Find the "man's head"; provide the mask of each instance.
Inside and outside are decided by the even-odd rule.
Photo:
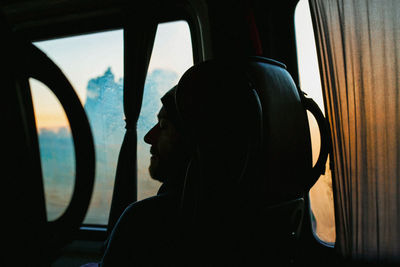
[[[147,143],[151,145],[151,160],[149,168],[150,176],[154,179],[163,182],[173,182],[171,183],[181,182],[185,173],[186,167],[189,160],[188,146],[180,129],[181,129],[177,115],[175,103],[175,87],[168,92],[164,96],[161,100],[163,104],[163,106],[158,114],[158,123],[145,135],[144,140]]]

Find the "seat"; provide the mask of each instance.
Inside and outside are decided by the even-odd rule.
[[[176,97],[177,107],[186,133],[194,142],[196,152],[188,169],[182,201],[182,212],[186,227],[186,236],[183,249],[188,256],[185,260],[202,259],[197,265],[245,265],[278,260],[283,263],[291,263],[295,254],[296,240],[299,234],[304,210],[304,195],[316,181],[312,171],[311,145],[307,115],[302,102],[302,98],[285,66],[276,61],[260,57],[251,57],[243,59],[221,59],[207,61],[194,66],[186,72],[178,83]],[[186,262],[193,266],[195,262]]]

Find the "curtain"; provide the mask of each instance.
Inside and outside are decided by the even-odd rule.
[[[111,231],[120,216],[127,206],[137,200],[137,136],[136,125],[140,112],[145,81],[152,50],[157,27],[157,23],[151,20],[143,22],[133,19],[125,26],[124,31],[124,110],[126,125],[126,131],[119,155],[116,174],[111,207],[108,225],[108,231]]]
[[[400,262],[400,103],[400,0],[310,0],[310,5],[319,61],[326,111],[332,130],[334,167],[333,172],[336,226],[336,247],[342,256],[353,260],[381,262]]]

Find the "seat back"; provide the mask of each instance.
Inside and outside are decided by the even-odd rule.
[[[223,261],[237,248],[232,246],[236,237],[235,230],[244,218],[241,211],[244,204],[249,201],[242,193],[246,190],[240,186],[250,185],[249,178],[257,177],[248,173],[257,170],[251,166],[255,164],[262,143],[262,113],[258,95],[247,79],[244,69],[239,68],[237,64],[233,65],[228,62],[212,60],[194,66],[185,73],[178,84],[176,94],[176,103],[182,122],[183,130],[192,142],[195,150],[186,178],[182,204],[183,217],[187,226],[186,241],[191,244],[182,249],[190,249],[184,252],[188,259],[194,258],[203,260],[199,265],[206,265],[217,259],[216,264],[227,264]],[[193,261],[186,263],[193,266]]]
[[[258,93],[262,107],[263,113],[263,143],[260,156],[260,180],[263,184],[261,187],[267,203],[274,204],[295,199],[303,196],[303,194],[309,190],[315,181],[311,176],[312,164],[312,157],[311,144],[307,114],[302,102],[301,97],[293,80],[283,64],[276,61],[260,57],[251,57],[247,63],[247,72],[249,77]]]
[[[176,98],[177,106],[185,133],[193,140],[196,152],[188,169],[182,204],[184,217],[188,226],[188,243],[192,244],[186,252],[191,257],[201,254],[204,261],[199,265],[237,264],[278,259],[289,261],[293,258],[295,241],[299,234],[304,207],[303,196],[316,180],[311,176],[312,164],[311,143],[307,115],[300,95],[290,75],[282,63],[259,57],[253,57],[241,60],[211,60],[194,66],[185,73],[178,84]]]

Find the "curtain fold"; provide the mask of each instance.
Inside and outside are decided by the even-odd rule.
[[[336,226],[336,249],[346,258],[364,261],[387,262],[400,262],[400,254],[400,135],[400,68],[400,0],[309,0],[318,54],[322,85],[327,115],[332,129],[334,168],[333,173]]]
[[[139,117],[142,101],[144,86],[147,72],[152,50],[157,27],[157,23],[153,21],[140,22],[132,19],[124,28],[124,109],[126,125],[126,131],[119,155],[116,174],[113,194],[108,225],[108,231],[111,231],[119,217],[128,205],[137,200],[137,133],[136,124]]]

